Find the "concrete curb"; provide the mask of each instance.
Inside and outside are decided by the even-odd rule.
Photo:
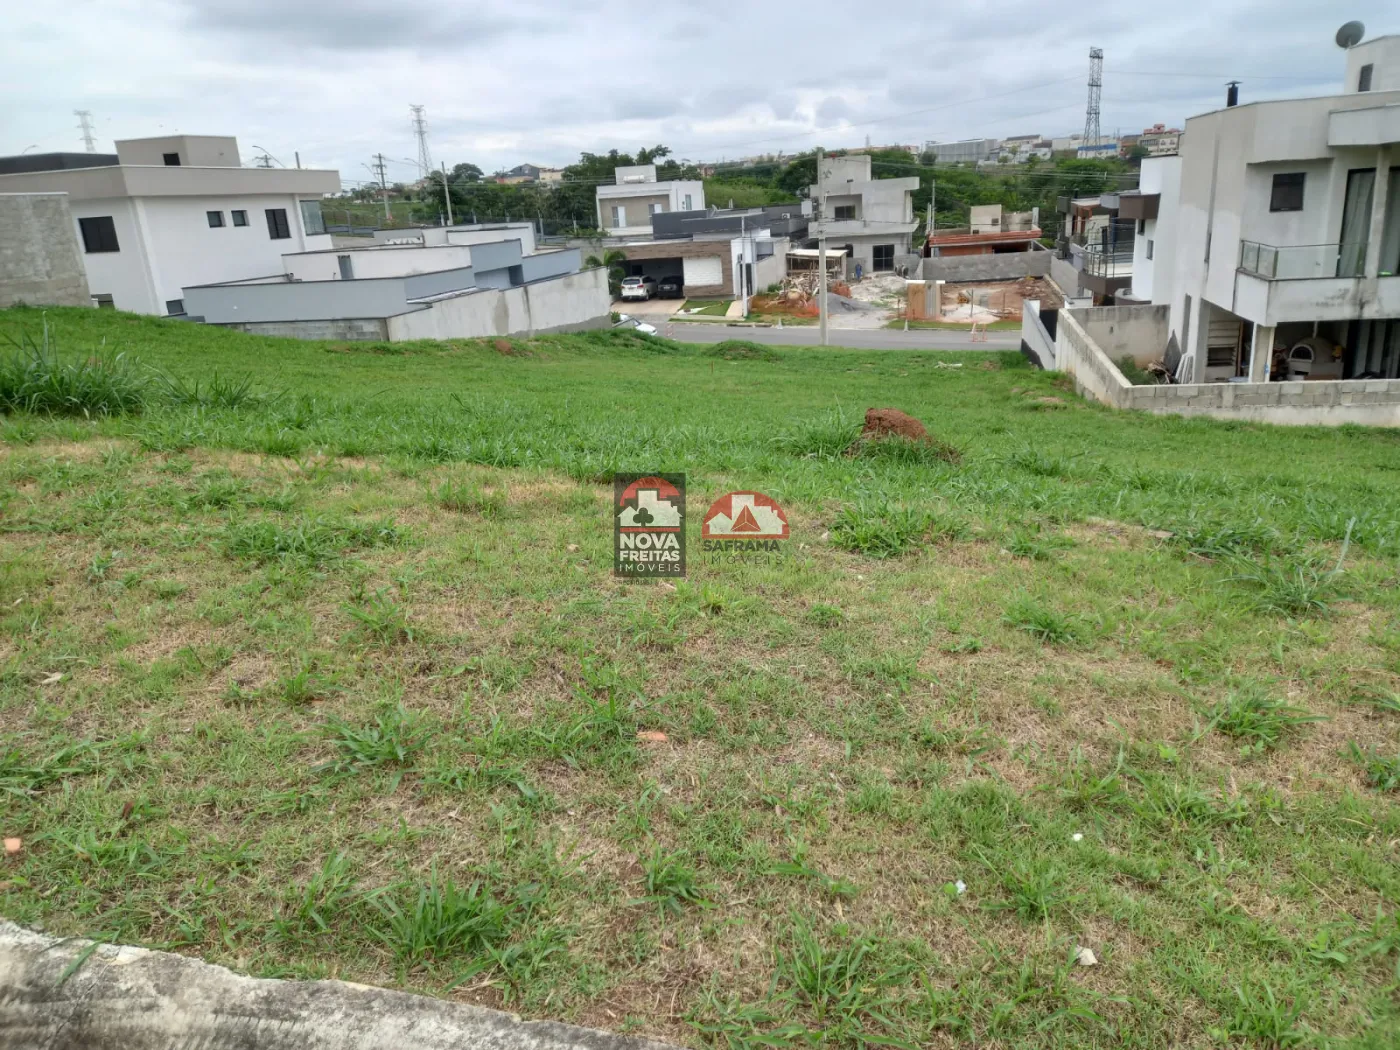
[[[91,951],[92,941],[51,937],[0,921],[0,1050],[385,1050],[675,1050],[664,1044],[546,1021],[527,1022],[512,1014],[395,991],[336,981],[307,982],[246,978],[221,967],[169,953],[104,944]]]

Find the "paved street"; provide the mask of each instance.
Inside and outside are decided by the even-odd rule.
[[[1020,334],[1016,331],[996,331],[988,333],[986,342],[972,342],[969,334],[959,331],[875,329],[861,330],[829,329],[830,346],[867,349],[970,350],[1003,351],[1020,347]],[[675,322],[668,325],[657,324],[662,334],[683,342],[713,343],[731,339],[741,339],[770,345],[787,346],[819,346],[819,330],[816,325],[778,328],[747,327],[691,322]]]

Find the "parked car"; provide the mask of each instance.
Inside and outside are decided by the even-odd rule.
[[[682,276],[673,275],[664,278],[658,283],[657,294],[660,299],[679,299],[684,298],[684,282]]]
[[[621,298],[625,300],[630,299],[650,300],[657,294],[657,283],[654,278],[647,276],[630,276],[623,279],[621,287]]]

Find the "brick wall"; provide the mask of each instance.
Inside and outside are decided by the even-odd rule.
[[[69,209],[67,195],[62,193],[0,194],[0,308],[22,303],[32,305],[91,305],[86,273],[77,239],[76,226]]]

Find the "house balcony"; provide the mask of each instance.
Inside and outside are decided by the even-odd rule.
[[[1133,254],[1129,243],[1128,250],[1106,251],[1085,248],[1082,254],[1081,286],[1098,297],[1113,296],[1131,286],[1133,269]]]
[[[1400,143],[1400,105],[1393,104],[1361,109],[1341,110],[1330,113],[1328,119],[1328,146],[1333,147],[1352,147],[1381,146]]]
[[[1234,314],[1265,327],[1290,322],[1373,320],[1400,317],[1400,277],[1387,275],[1367,280],[1363,277],[1366,252],[1365,243],[1342,243],[1294,246],[1277,246],[1242,240],[1235,282]]]

